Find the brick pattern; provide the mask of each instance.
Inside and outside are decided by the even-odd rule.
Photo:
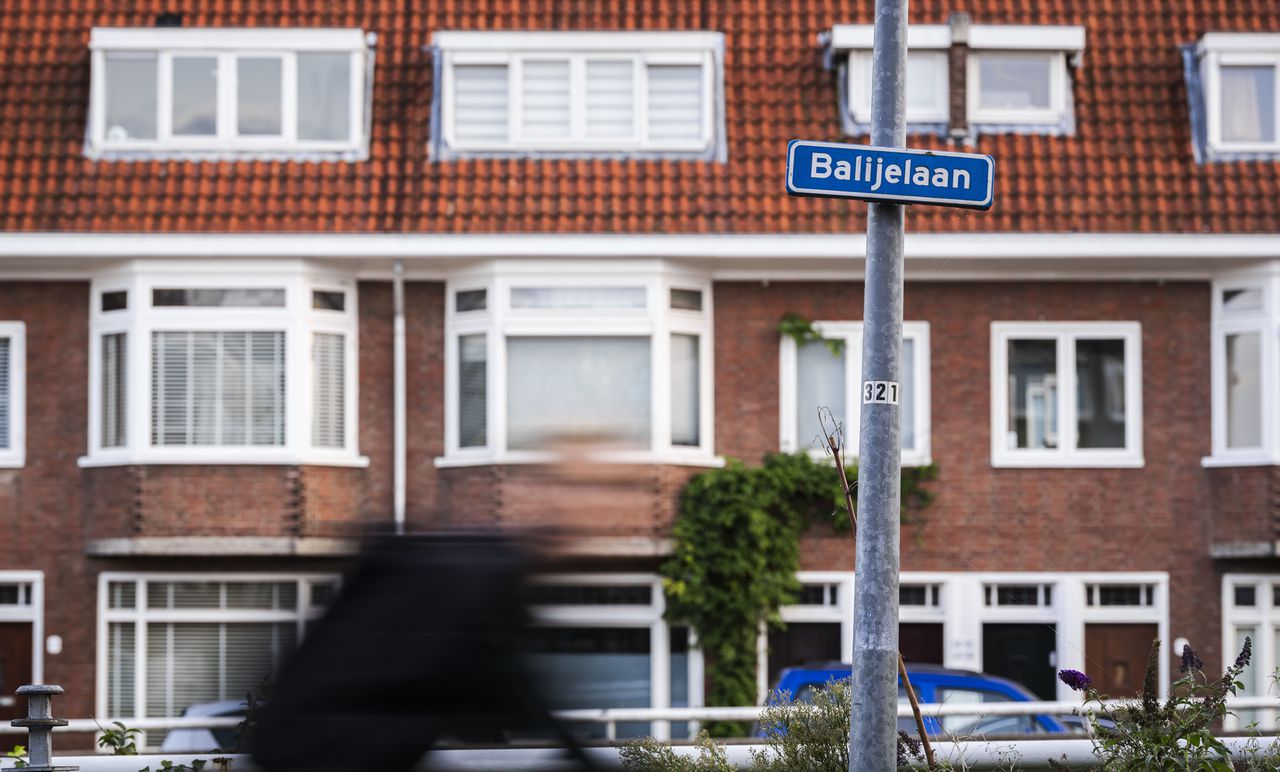
[[[906,286],[904,318],[930,322],[933,456],[939,470],[934,504],[918,514],[923,521],[902,528],[903,570],[965,571],[1170,571],[1172,630],[1200,642],[1217,642],[1218,575],[1207,551],[1211,532],[1233,521],[1229,511],[1211,515],[1212,487],[1198,460],[1209,452],[1210,394],[1202,356],[1209,347],[1209,287],[1203,283],[911,283]],[[1142,324],[1144,467],[1139,469],[995,469],[990,466],[990,322],[995,321],[1134,320]],[[859,283],[777,283],[719,282],[715,287],[717,434],[721,452],[753,462],[778,447],[777,322],[788,311],[815,320],[860,320],[863,296]],[[829,535],[819,528],[804,537],[801,564],[808,569],[853,570],[854,547],[851,539]],[[1240,499],[1274,517],[1278,510],[1251,488],[1242,490]]]
[[[787,139],[841,140],[834,73],[824,70],[817,35],[838,23],[871,23],[872,4],[850,0],[794,0],[788,3],[669,0],[626,3],[541,2],[420,5],[341,0],[298,8],[270,0],[216,0],[163,6],[190,27],[255,26],[358,27],[378,34],[370,158],[360,163],[142,161],[92,162],[83,157],[89,89],[88,38],[92,26],[151,26],[160,7],[89,0],[26,0],[0,14],[0,51],[0,231],[277,232],[589,232],[593,233],[856,232],[864,228],[864,210],[841,202],[788,199],[783,193],[781,162]],[[1273,3],[1153,0],[1139,5],[1090,0],[1069,4],[987,0],[973,7],[928,0],[912,5],[910,22],[944,24],[953,10],[968,10],[976,24],[1082,24],[1087,30],[1087,51],[1071,86],[1079,132],[1073,137],[1001,135],[980,137],[974,149],[997,158],[997,207],[981,216],[931,206],[912,213],[912,228],[919,231],[1272,232],[1280,179],[1274,161],[1195,165],[1179,47],[1210,31],[1274,31],[1280,28],[1280,8]],[[725,96],[728,163],[614,160],[481,160],[439,163],[429,158],[433,60],[426,46],[435,30],[717,30],[725,33]],[[912,146],[949,148],[947,139],[919,137]]]
[[[1212,468],[1206,471],[1213,510],[1211,538],[1214,544],[1225,544],[1235,542],[1263,542],[1274,544],[1280,540],[1280,472],[1273,466]]]

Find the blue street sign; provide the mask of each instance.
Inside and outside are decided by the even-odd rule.
[[[994,160],[988,155],[884,148],[813,141],[793,140],[788,144],[786,192],[793,195],[851,198],[884,203],[909,204],[930,204],[988,210],[993,201]]]

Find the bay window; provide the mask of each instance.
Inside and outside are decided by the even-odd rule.
[[[994,466],[1142,466],[1141,385],[1141,329],[1135,322],[994,322],[991,329],[992,395],[992,462]]]
[[[366,95],[373,61],[365,35],[360,29],[95,28],[91,35],[91,105],[87,152],[92,156],[222,153],[318,153],[341,157],[359,155],[367,145]]]
[[[585,280],[579,272],[525,274],[486,271],[451,281],[448,290],[446,424],[447,453],[439,464],[536,461],[563,442],[594,444],[612,458],[702,463],[711,461],[710,322],[710,287],[706,280],[661,272],[605,274]]]
[[[278,272],[237,273],[232,266],[219,266],[223,271],[203,273],[165,264],[149,264],[95,279],[90,317],[95,340],[90,350],[90,449],[84,465],[127,463],[271,463],[364,464],[356,454],[355,373],[355,287],[349,278],[313,273],[301,265],[277,266]]]
[[[824,339],[800,345],[789,337],[782,337],[780,359],[780,448],[789,452],[808,450],[815,456],[822,456],[827,448],[818,411],[829,410],[832,419],[843,427],[846,457],[851,461],[858,456],[861,399],[859,395],[861,381],[862,322],[818,322],[813,325]],[[901,462],[906,465],[928,465],[931,460],[930,425],[930,361],[929,326],[927,322],[905,322],[903,328],[900,412]],[[829,420],[825,429],[835,428]]]

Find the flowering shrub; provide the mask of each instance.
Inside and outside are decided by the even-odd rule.
[[[1092,727],[1096,754],[1106,770],[1207,770],[1218,772],[1252,768],[1252,760],[1241,759],[1245,766],[1233,766],[1231,752],[1214,734],[1211,727],[1228,713],[1225,700],[1243,686],[1237,680],[1252,657],[1252,641],[1247,637],[1241,652],[1220,678],[1211,678],[1202,671],[1204,663],[1188,645],[1182,653],[1182,676],[1172,684],[1168,697],[1162,702],[1159,697],[1160,641],[1154,640],[1150,649],[1140,704],[1121,708],[1108,707],[1102,701],[1107,698],[1095,689],[1089,676],[1077,670],[1061,670],[1058,678],[1074,690],[1084,692],[1085,717]],[[1115,726],[1104,725],[1100,719],[1110,720]]]

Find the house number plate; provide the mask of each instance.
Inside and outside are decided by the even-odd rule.
[[[898,382],[888,381],[863,381],[862,403],[878,403],[899,405],[900,386]]]

